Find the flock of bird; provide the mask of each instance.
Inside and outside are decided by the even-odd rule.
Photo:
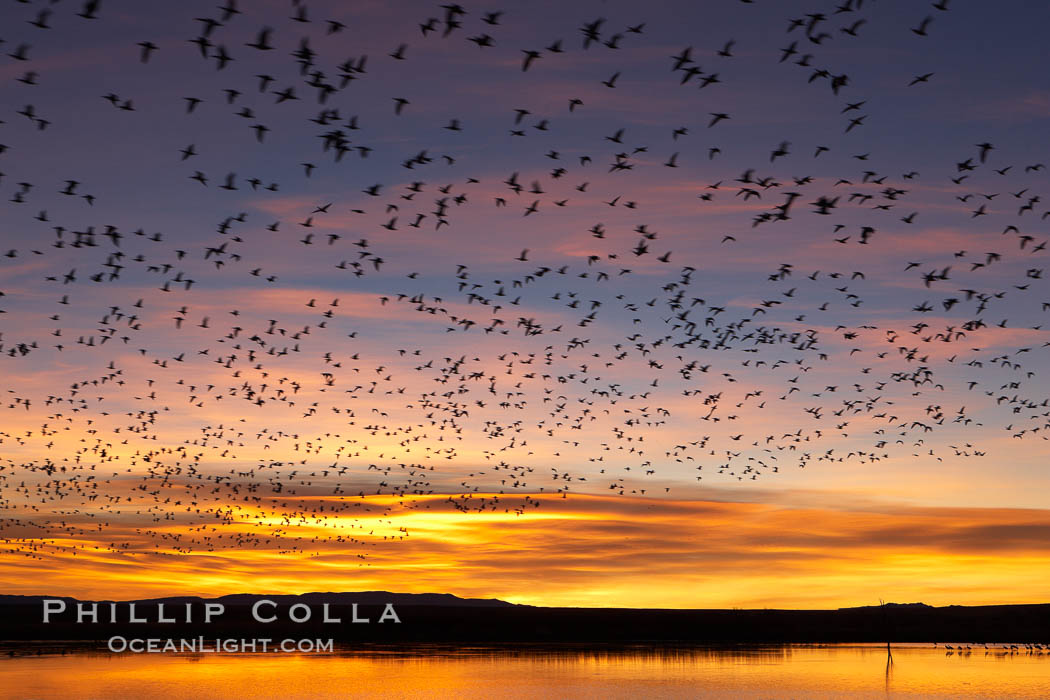
[[[1047,645],[1036,643],[1008,644],[989,645],[985,643],[972,643],[970,644],[944,644],[945,656],[952,656],[967,657],[972,655],[973,648],[983,648],[985,657],[991,655],[996,657],[1013,656],[1041,656],[1050,649]],[[934,648],[938,647],[938,643],[934,643]]]
[[[101,34],[145,9],[107,0],[8,1],[1,31],[5,98],[0,135],[3,247],[0,253],[0,356],[5,395],[0,426],[0,530],[6,555],[42,559],[86,554],[184,553],[256,547],[298,555],[358,545],[365,566],[369,544],[409,536],[396,515],[409,509],[527,512],[576,492],[632,497],[695,497],[705,485],[769,480],[790,469],[831,470],[846,462],[983,458],[982,440],[1003,436],[1040,445],[1050,427],[1050,402],[1037,373],[1047,345],[1040,323],[1046,242],[1042,162],[1001,162],[994,142],[961,143],[941,161],[876,170],[878,143],[863,140],[880,109],[841,58],[881,12],[873,0],[841,0],[785,17],[777,45],[757,45],[729,36],[709,47],[684,46],[661,54],[663,82],[649,88],[698,99],[690,111],[652,113],[663,135],[658,143],[638,141],[639,122],[603,130],[605,97],[632,89],[633,47],[663,46],[653,22],[595,17],[577,26],[558,19],[536,31],[515,7],[499,10],[445,3],[403,23],[387,54],[329,58],[369,33],[367,18],[349,21],[338,3],[292,0],[283,16],[234,0],[206,10],[188,3],[179,39],[143,38],[105,48],[162,86],[172,71],[225,85],[186,96],[133,79],[49,110],[36,99],[63,63],[38,47],[54,34]],[[773,80],[796,84],[830,126],[824,143],[779,140],[753,163],[738,156],[740,137],[722,135],[748,116],[718,103],[742,54],[759,55]],[[554,110],[527,88],[496,133],[471,135],[473,116],[488,106],[454,75],[427,75],[435,46],[464,47],[505,82],[559,79],[568,68],[594,72]],[[121,189],[81,165],[63,170],[60,133],[85,129],[89,113],[120,125],[106,134],[117,144],[162,112],[164,130],[184,145],[134,154],[162,175]],[[919,229],[926,208],[959,211],[988,233],[984,247],[894,256],[893,243]],[[953,6],[916,2],[899,34],[925,42]],[[459,114],[425,129],[417,121],[431,89],[420,77],[443,82]],[[650,182],[678,174],[683,225],[663,216]],[[722,263],[750,252],[761,259],[734,288],[711,282]],[[190,229],[138,206],[127,192],[150,191],[172,218],[197,215],[211,230]],[[404,66],[403,81],[370,88],[390,95],[382,105],[361,105],[363,84]],[[801,238],[793,259],[774,262],[761,252],[788,229]],[[919,91],[942,76],[924,69],[894,79],[901,90]],[[775,14],[793,3],[725,2]],[[841,155],[838,177],[806,173]],[[52,163],[43,181],[26,176],[37,157]],[[503,36],[529,30],[534,42],[522,48]],[[207,142],[237,144],[213,159]],[[856,152],[837,153],[841,140],[855,138]],[[695,168],[724,175],[697,182]],[[572,244],[549,243],[555,230]]]

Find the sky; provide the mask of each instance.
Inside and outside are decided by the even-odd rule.
[[[143,3],[41,1],[0,5],[0,516],[0,587],[5,592],[110,598],[312,590],[442,592],[545,606],[830,608],[890,601],[946,605],[1044,602],[1050,526],[1047,393],[1045,136],[1050,108],[1041,37],[1050,9],[1034,3],[719,0],[714,3],[536,2],[525,5],[305,1]]]

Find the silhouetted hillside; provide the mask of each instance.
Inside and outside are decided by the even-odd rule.
[[[412,606],[416,605],[470,607],[507,607],[515,604],[496,599],[461,598],[451,594],[427,593],[394,593],[383,591],[366,591],[352,593],[314,592],[296,595],[290,594],[232,594],[212,599],[208,599],[197,596],[176,596],[126,601],[146,604],[167,603],[178,604],[193,603],[197,604],[210,601],[222,602],[227,605],[249,605],[262,598],[266,598],[284,606],[299,602],[309,604],[349,604],[380,605],[391,603],[397,606]],[[0,595],[0,605],[23,604],[41,601],[50,596],[34,596]],[[69,597],[53,597],[73,604],[77,603],[77,599]],[[93,602],[108,603],[113,601],[107,599]]]
[[[76,622],[76,600],[64,597],[66,612],[53,614],[50,624],[42,624],[43,596],[0,596],[3,636],[8,640],[104,640],[114,635],[142,637],[330,638],[350,643],[771,643],[868,642],[1050,642],[1050,604],[1026,605],[933,607],[919,603],[824,610],[712,610],[556,608],[525,606],[487,599],[465,599],[443,594],[401,594],[372,591],[359,593],[310,593],[296,596],[240,594],[213,599],[176,596],[135,602],[135,616],[147,622],[128,622],[128,603],[116,602],[116,622],[110,622],[110,601],[98,602],[98,622]],[[221,604],[225,610],[208,624],[203,621],[204,603]],[[252,605],[263,599],[260,616],[272,622],[261,622],[252,616]],[[337,623],[324,623],[324,604]],[[309,621],[293,621],[292,606],[300,619],[310,610]],[[383,611],[391,604],[399,623]],[[163,616],[175,622],[157,621],[163,604]],[[188,606],[192,621],[184,620]]]

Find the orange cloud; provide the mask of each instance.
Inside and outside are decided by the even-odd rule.
[[[1039,603],[1046,596],[1042,574],[1050,563],[1045,543],[1050,533],[1050,510],[918,507],[845,499],[836,507],[829,492],[796,507],[771,502],[691,501],[592,496],[516,498],[478,494],[449,497],[372,497],[364,501],[371,509],[280,524],[287,534],[280,543],[231,550],[199,541],[191,553],[149,548],[130,523],[123,529],[143,550],[95,550],[87,539],[35,541],[31,527],[14,533],[5,556],[9,564],[0,580],[7,593],[50,593],[102,597],[142,597],[179,591],[206,594],[380,589],[449,592],[466,596],[492,596],[529,604],[581,606],[696,607],[833,607],[873,603],[881,598],[942,604]],[[309,500],[310,513],[344,505],[341,499]],[[276,550],[295,542],[304,547],[303,556],[280,556]],[[33,546],[41,559],[18,557],[18,550]],[[357,543],[333,541],[339,533],[358,537]],[[53,546],[79,544],[75,555]],[[465,512],[484,503],[481,512]]]

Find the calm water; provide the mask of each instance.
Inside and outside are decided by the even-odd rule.
[[[833,645],[722,649],[650,650],[640,648],[613,650],[575,649],[513,650],[482,648],[453,650],[434,647],[386,650],[378,649],[329,654],[221,654],[207,655],[76,653],[17,654],[0,659],[0,698],[194,699],[395,697],[400,698],[664,698],[797,698],[804,699],[853,698],[1050,699],[1050,652],[1008,652],[995,648],[948,654],[942,646],[906,645],[894,647],[890,664],[884,646]]]

